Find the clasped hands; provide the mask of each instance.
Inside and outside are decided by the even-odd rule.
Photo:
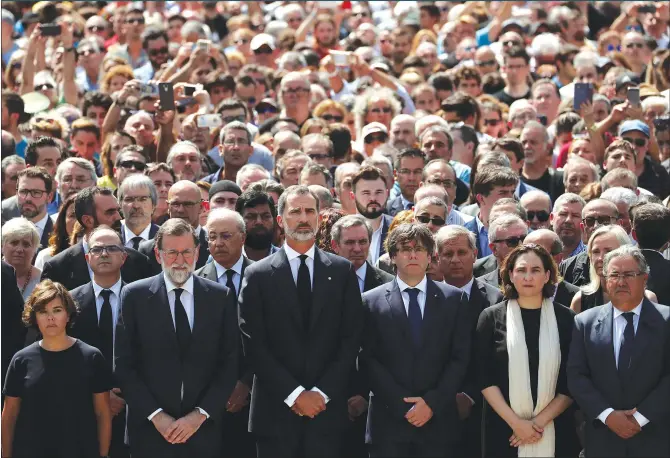
[[[635,408],[630,410],[615,410],[608,415],[606,419],[606,425],[621,438],[628,439],[636,435],[641,431],[641,427],[633,415],[638,411]]]
[[[405,415],[406,420],[415,427],[422,427],[432,418],[433,414],[432,410],[424,400],[422,397],[407,397],[403,398],[404,402],[414,404]]]
[[[522,445],[527,445],[536,443],[542,438],[544,429],[535,419],[531,420],[527,420],[519,419],[517,423],[513,425],[513,435],[509,438],[510,446],[514,447],[518,447]]]
[[[319,393],[314,391],[304,390],[296,399],[291,409],[296,414],[300,416],[306,416],[310,418],[313,418],[326,409],[326,403],[324,397]]]
[[[151,421],[166,441],[172,444],[178,444],[187,442],[190,438],[199,428],[206,419],[206,416],[196,409],[185,416],[176,420],[172,417],[164,412],[160,412],[153,417]]]

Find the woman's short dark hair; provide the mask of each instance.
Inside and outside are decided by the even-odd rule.
[[[509,253],[504,261],[500,270],[501,282],[501,289],[504,295],[508,299],[517,299],[519,294],[511,280],[511,273],[518,258],[523,255],[529,253],[534,253],[539,257],[545,270],[550,272],[550,276],[548,281],[544,286],[542,290],[542,294],[544,298],[552,298],[559,280],[558,277],[558,268],[552,256],[547,252],[545,248],[537,244],[530,243],[519,246]]]
[[[397,256],[401,246],[412,242],[413,241],[426,249],[430,256],[435,250],[435,243],[432,232],[425,225],[416,223],[405,223],[398,226],[389,232],[385,244],[385,248],[391,259]]]
[[[39,283],[25,303],[22,315],[22,320],[25,326],[30,327],[37,328],[36,313],[43,311],[50,302],[56,299],[60,299],[61,303],[65,309],[69,317],[68,328],[73,324],[75,318],[79,312],[79,307],[72,297],[69,292],[62,284],[46,279]]]

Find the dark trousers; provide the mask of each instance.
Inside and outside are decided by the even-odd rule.
[[[392,437],[387,441],[379,441],[378,443],[370,444],[370,458],[397,458],[404,457],[427,458],[443,458],[452,455],[453,447],[445,445],[443,442],[437,443],[417,441],[415,442],[394,442]]]
[[[112,418],[112,435],[109,456],[112,458],[126,458],[130,457],[129,448],[125,443],[126,419],[126,409],[124,408],[121,412]]]
[[[224,412],[222,420],[223,430],[223,437],[222,458],[238,458],[254,457],[256,454],[256,448],[254,438],[252,433],[248,431],[249,404],[237,413]]]
[[[344,432],[341,447],[343,457],[358,458],[368,458],[369,454],[367,446],[365,442],[367,412],[363,412],[360,416],[353,421],[348,420],[349,422],[348,426]]]
[[[478,457],[482,456],[481,442],[482,406],[481,400],[472,407],[469,417],[459,423],[460,429],[458,439],[457,451],[459,456]]]
[[[338,458],[343,456],[340,452],[340,443],[341,437],[339,433],[331,435],[323,435],[311,433],[305,434],[304,428],[303,431],[278,437],[256,437],[257,453],[257,458]]]

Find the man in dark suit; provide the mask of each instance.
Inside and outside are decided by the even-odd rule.
[[[355,269],[361,294],[393,280],[393,276],[372,266],[367,260],[373,231],[369,222],[361,215],[347,215],[336,222],[331,229],[331,242],[333,251],[351,262]],[[365,434],[366,418],[364,414],[368,409],[369,386],[364,375],[360,370],[360,361],[358,361],[349,383],[349,394],[348,403],[349,417],[352,423],[347,430],[343,444],[342,456],[355,457],[367,457],[368,453],[365,444]]]
[[[665,259],[661,253],[670,241],[670,210],[662,205],[654,203],[647,203],[631,208],[632,219],[632,235],[638,243],[648,263],[650,270],[647,288],[656,294],[659,303],[669,305],[670,301],[670,260]]]
[[[1,317],[2,339],[1,372],[2,383],[4,387],[4,379],[10,362],[15,353],[23,348],[26,334],[26,328],[22,321],[22,315],[24,307],[24,302],[20,291],[18,287],[14,268],[3,260],[1,263],[2,298]]]
[[[653,303],[644,297],[649,268],[640,248],[625,245],[605,255],[603,269],[611,302],[585,311],[576,316],[573,336],[567,366],[568,387],[585,416],[585,456],[670,456],[668,433],[670,426],[670,307]]]
[[[468,305],[467,310],[470,323],[470,338],[473,340],[479,315],[486,308],[503,301],[504,298],[499,288],[494,287],[474,277],[473,271],[476,259],[476,236],[464,227],[456,226],[446,226],[438,231],[435,238],[440,270],[444,278],[445,283],[463,290],[468,298]],[[462,424],[462,434],[458,450],[462,456],[480,456],[482,410],[483,402],[480,390],[475,385],[474,361],[470,360],[466,381],[461,391],[456,396],[456,403]]]
[[[54,192],[54,185],[53,180],[46,169],[42,167],[29,167],[18,173],[17,190],[17,201],[20,215],[34,223],[40,236],[40,245],[43,249],[48,246],[49,238],[53,229],[53,222],[49,216],[47,209],[47,205],[52,199]]]
[[[368,261],[373,266],[377,261],[385,252],[384,242],[388,233],[388,229],[393,219],[392,216],[383,214],[385,208],[389,193],[386,182],[380,169],[370,165],[361,168],[352,178],[352,195],[355,202],[357,213],[363,216],[371,226],[373,232],[370,238],[370,245],[368,251]]]
[[[88,251],[88,236],[97,226],[105,224],[118,232],[120,224],[119,204],[110,189],[93,186],[82,190],[78,193],[74,204],[77,221],[85,228],[85,234],[83,240],[55,256],[45,263],[42,273],[42,280],[47,278],[60,283],[70,290],[74,289],[91,281],[93,274],[86,262],[85,255]],[[121,269],[121,275],[125,283],[129,283],[147,277],[149,270],[149,261],[147,257],[131,248],[126,248],[128,259]]]
[[[199,222],[200,212],[202,208],[203,202],[199,188],[194,183],[187,180],[181,180],[174,184],[168,192],[168,213],[171,218],[181,218],[193,227],[199,240],[199,254],[197,260],[196,269],[203,267],[209,257],[208,242],[206,234]],[[140,243],[139,248],[139,252],[147,256],[149,260],[150,268],[150,274],[155,275],[162,271],[161,267],[154,253],[156,244],[155,239],[151,239]]]
[[[340,435],[347,426],[347,385],[358,354],[363,326],[363,313],[356,274],[352,265],[340,257],[317,249],[314,244],[318,217],[318,199],[304,186],[291,186],[279,198],[277,221],[286,233],[286,243],[280,251],[247,267],[239,298],[240,322],[246,354],[250,359],[255,374],[249,425],[256,438],[259,457],[323,456],[340,456]]]
[[[119,234],[107,226],[99,226],[89,234],[89,251],[85,256],[88,264],[93,273],[92,281],[71,291],[72,297],[79,305],[79,313],[69,332],[72,337],[78,338],[90,345],[100,349],[112,373],[113,366],[114,331],[119,313],[119,297],[124,284],[121,278],[121,267],[127,259]],[[128,457],[128,451],[124,442],[125,434],[125,402],[116,382],[110,394],[111,408],[113,417],[112,426],[112,441],[110,449],[110,457]]]
[[[237,307],[237,297],[246,268],[254,262],[247,259],[242,253],[245,240],[245,222],[240,214],[224,208],[210,210],[206,225],[209,243],[209,249],[213,260],[195,272],[196,275],[225,286],[232,291]],[[253,380],[253,374],[244,355],[240,339],[240,346],[238,350],[238,381],[226,405],[226,411],[223,415],[222,430],[225,444],[226,454],[232,457],[239,456],[253,456],[255,452],[255,445],[252,435],[248,432],[249,396]]]
[[[156,188],[151,179],[145,175],[134,174],[125,178],[118,189],[118,200],[121,207],[121,211],[125,219],[121,221],[121,235],[123,244],[127,247],[137,250],[141,242],[154,239],[160,226],[152,223],[152,216],[156,208],[158,196]]]
[[[435,248],[432,233],[426,226],[417,224],[402,224],[390,233],[387,245],[392,261],[396,266],[397,276],[395,280],[365,293],[363,299],[367,315],[362,351],[362,364],[368,377],[372,393],[369,410],[366,439],[373,457],[410,456],[447,456],[457,442],[459,423],[455,400],[465,381],[470,355],[470,332],[467,296],[462,290],[427,279],[426,272]]]
[[[129,409],[128,420],[129,445],[132,456],[197,457],[219,457],[221,452],[222,413],[237,380],[239,334],[237,326],[234,296],[231,289],[192,274],[199,253],[198,240],[191,225],[179,218],[173,218],[163,224],[156,237],[156,253],[164,269],[162,273],[126,286],[121,293],[121,312],[116,330],[115,354],[116,374]]]
[[[386,208],[389,215],[393,217],[401,211],[411,209],[414,203],[414,194],[420,185],[426,160],[424,154],[420,149],[412,148],[408,148],[401,151],[398,155],[395,164],[394,175],[400,187],[400,194],[394,200],[388,200]]]

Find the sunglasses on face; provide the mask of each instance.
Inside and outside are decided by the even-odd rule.
[[[22,62],[16,62],[11,65],[12,70],[13,69],[21,69],[22,67]]]
[[[40,85],[34,87],[34,90],[37,91],[41,91],[54,89],[54,85],[50,84],[51,83],[48,83]]]
[[[97,246],[89,248],[89,254],[96,256],[100,256],[104,252],[110,255],[121,253],[125,251],[123,247],[116,245],[108,245],[104,246]]]
[[[377,114],[379,114],[383,112],[384,114],[388,114],[392,112],[392,109],[389,107],[385,107],[381,108],[373,108],[369,110],[369,112]]]
[[[126,161],[121,161],[119,164],[120,167],[125,169],[129,169],[133,168],[138,171],[142,171],[146,168],[146,164],[142,162],[138,161],[128,160],[124,160]]]
[[[371,144],[375,142],[378,142],[383,143],[387,141],[387,136],[385,135],[370,135],[365,138],[365,143],[367,144]]]
[[[261,55],[265,54],[268,55],[273,53],[272,49],[265,46],[253,51],[255,55]]]
[[[104,27],[100,26],[91,26],[86,29],[91,32],[96,33],[99,31],[104,31],[105,29]]]
[[[247,121],[244,115],[239,115],[237,116],[231,116],[223,117],[222,120],[224,125],[236,121],[243,122]]]
[[[329,122],[338,122],[338,123],[343,121],[344,117],[342,116],[327,114],[325,114],[321,116],[321,120],[322,119]]]
[[[609,216],[604,215],[606,216],[591,217],[587,217],[583,219],[582,218],[582,222],[586,227],[593,228],[597,221],[598,225],[607,225],[611,223],[614,218]]]
[[[142,16],[142,18],[136,18],[126,19],[125,22],[127,24],[136,24],[140,25],[145,24],[145,20]]]
[[[270,106],[267,106],[259,108],[257,106],[256,111],[259,114],[276,113],[278,112],[277,108]]]
[[[478,66],[492,66],[496,64],[496,61],[494,60],[486,60],[488,61],[484,61],[476,62],[477,67]]]
[[[626,46],[627,49],[637,48],[638,49],[642,49],[644,46],[644,44],[640,43],[628,43]]]
[[[94,50],[90,49],[86,49],[77,52],[78,56],[83,57],[88,57],[88,56],[96,54],[96,53]]]
[[[511,237],[506,239],[494,240],[493,243],[505,243],[508,247],[512,248],[516,247],[520,244],[522,243],[525,238],[525,236],[518,236],[516,237]]]
[[[520,42],[513,40],[510,40],[502,42],[503,46],[507,47],[516,46],[520,45]]]
[[[498,125],[501,121],[500,119],[484,119],[484,125],[489,126],[494,126]]]
[[[621,51],[621,46],[619,45],[616,46],[611,44],[607,46],[607,50],[608,52],[617,51]]]
[[[163,48],[153,49],[148,51],[148,54],[151,56],[156,56],[161,55],[168,54],[169,50],[168,47],[161,47]]]
[[[416,220],[423,224],[426,224],[431,223],[436,226],[444,226],[446,222],[445,219],[438,217],[430,217],[426,215],[416,215]]]
[[[528,220],[531,221],[537,217],[538,221],[543,222],[545,222],[549,220],[550,214],[547,212],[543,210],[539,211],[527,211]]]
[[[643,147],[646,146],[646,142],[648,142],[644,139],[636,138],[638,139],[628,138],[625,137],[622,139],[630,143],[635,146],[639,147]]]
[[[354,17],[369,17],[369,13],[364,11],[360,12],[354,13],[351,15]]]

